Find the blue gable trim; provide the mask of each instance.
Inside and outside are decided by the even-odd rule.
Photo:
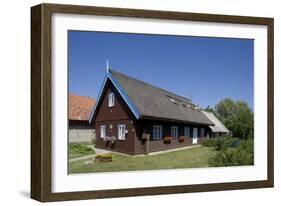
[[[92,119],[96,111],[96,108],[99,103],[100,102],[103,91],[105,88],[105,87],[107,80],[110,80],[113,84],[121,96],[129,107],[132,112],[136,118],[137,119],[141,118],[140,117],[140,114],[137,108],[136,107],[127,95],[126,93],[118,81],[118,80],[115,79],[110,72],[110,70],[109,70],[104,80],[100,91],[95,105],[90,115],[89,121],[89,125],[92,121]]]
[[[127,95],[126,93],[118,81],[119,80],[117,80],[112,76],[110,72],[108,72],[108,76],[111,81],[114,85],[118,91],[119,93],[127,104],[133,113],[137,120],[138,119],[140,118],[140,114],[137,108],[136,107]]]

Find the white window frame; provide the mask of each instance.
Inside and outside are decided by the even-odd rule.
[[[118,140],[125,140],[126,138],[126,128],[125,124],[118,124]]]
[[[103,139],[106,137],[106,125],[101,125],[100,128],[100,138]]]
[[[184,136],[190,137],[190,127],[184,127]]]
[[[162,137],[162,125],[153,125],[153,132],[152,130],[153,134],[153,140],[162,139],[163,135]]]
[[[114,107],[115,105],[115,96],[113,92],[112,92],[108,94],[108,107]]]
[[[178,127],[176,126],[172,126],[171,129],[171,137],[176,138],[178,138]],[[175,130],[175,135],[173,134],[174,132]]]

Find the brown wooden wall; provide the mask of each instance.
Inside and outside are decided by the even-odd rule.
[[[207,136],[208,132],[210,135],[211,130],[210,130],[209,126],[202,125],[188,124],[172,122],[161,121],[151,120],[140,120],[136,122],[137,132],[137,136],[140,137],[142,136],[142,132],[146,131],[147,133],[151,134],[151,137],[152,139],[153,125],[162,125],[163,137],[167,136],[171,136],[171,126],[177,126],[178,128],[178,136],[184,136],[184,127],[189,127],[190,129],[190,136],[193,136],[193,128],[197,128],[199,129],[204,128],[205,133],[204,136]],[[198,138],[200,134],[201,133],[198,133]]]
[[[87,120],[70,120],[69,119],[68,124],[69,129],[91,129],[92,127]]]
[[[112,150],[129,154],[134,154],[135,144],[135,134],[134,117],[132,113],[126,103],[119,94],[118,92],[112,84],[113,83],[109,83],[106,87],[106,91],[101,99],[101,104],[98,108],[98,112],[95,119],[96,141],[96,148],[102,148]],[[108,144],[100,137],[100,125],[106,125],[106,136],[110,136],[110,137],[114,136],[118,139],[118,124],[125,124],[126,130],[128,130],[125,140],[118,140],[114,145]],[[115,94],[115,107],[108,107],[108,94],[112,92]],[[113,127],[110,129],[110,125]]]
[[[150,134],[149,151],[152,152],[165,150],[194,145],[193,143],[192,145],[193,128],[204,128],[205,132],[204,136],[200,138],[200,132],[198,129],[198,144],[199,144],[206,138],[209,133],[210,135],[210,128],[207,126],[201,125],[197,125],[178,123],[168,122],[158,121],[146,120],[136,121],[136,132],[137,130],[136,136],[137,134],[135,145],[135,153],[138,154],[144,153],[145,149],[145,145],[144,142],[141,137],[145,133],[146,133]],[[161,125],[162,127],[162,131],[163,137],[167,136],[171,136],[171,126],[177,126],[178,128],[178,136],[184,136],[184,127],[189,127],[190,129],[190,137],[185,137],[185,138],[184,142],[180,143],[177,138],[173,138],[170,144],[164,144],[163,139],[159,140],[154,140],[152,139],[153,135],[153,125]]]
[[[168,144],[163,142],[163,140],[156,140],[150,141],[149,146],[149,152],[163,151],[166,150],[179,148],[189,146],[196,145],[192,143],[192,137],[185,137],[185,138],[184,142],[180,142],[179,143],[178,138],[171,139],[173,140],[169,143]],[[140,146],[136,147],[136,154],[142,154],[144,150],[143,143],[141,142],[135,144]],[[201,142],[207,137],[198,137],[198,141],[197,144],[201,144]]]
[[[134,149],[135,139],[135,128],[131,120],[109,120],[109,121],[96,123],[96,147],[109,150],[113,150],[119,152],[130,154],[134,154],[135,153]],[[102,125],[106,125],[106,136],[110,137],[114,136],[118,139],[118,124],[125,124],[126,126],[126,130],[128,130],[128,132],[126,135],[125,140],[119,140],[114,144],[108,143],[103,140],[105,139],[100,138],[100,126]],[[110,125],[112,125],[112,129],[110,129]]]
[[[132,113],[126,103],[112,84],[111,82],[106,86],[106,90],[101,100],[101,104],[98,109],[98,112],[95,119],[95,122],[107,121],[108,120],[133,119],[134,117]],[[112,91],[115,95],[115,106],[109,108],[108,105],[108,94],[111,93]]]
[[[143,134],[150,134],[151,140],[150,139],[149,150],[151,152],[165,150],[170,149],[192,145],[193,128],[195,127],[199,129],[204,127],[205,131],[204,136],[200,138],[200,130],[198,136],[198,145],[205,138],[210,131],[209,126],[196,125],[162,121],[150,120],[136,120],[133,114],[130,110],[126,103],[112,84],[110,81],[106,86],[105,92],[101,98],[101,103],[102,104],[98,105],[96,117],[94,122],[96,133],[96,147],[120,152],[130,154],[143,154],[145,151],[145,140],[142,139]],[[170,144],[164,144],[163,140],[152,140],[153,125],[162,125],[163,131],[163,137],[167,136],[171,136],[171,126],[178,126],[178,136],[184,136],[184,127],[188,126],[190,129],[190,137],[186,137],[185,141],[182,143],[179,142],[177,138],[173,139]],[[100,126],[105,124],[106,128],[106,136],[110,137],[114,136],[118,139],[118,124],[125,124],[127,132],[125,140],[119,140],[114,144],[108,143],[104,141],[104,139],[100,138]],[[115,107],[108,107],[108,94],[112,92],[115,94]]]

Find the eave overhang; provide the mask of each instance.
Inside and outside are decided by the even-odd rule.
[[[107,81],[109,81],[112,83],[128,106],[134,115],[136,119],[139,119],[141,115],[137,108],[130,99],[118,81],[114,78],[109,69],[105,77],[101,88],[95,105],[89,117],[89,124],[91,124],[95,116],[102,97],[106,86]]]

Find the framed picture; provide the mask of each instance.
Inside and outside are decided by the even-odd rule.
[[[42,202],[53,201],[180,193],[242,189],[273,187],[274,178],[273,157],[274,152],[273,131],[273,19],[269,18],[174,12],[50,4],[41,4],[31,8],[31,111],[31,197]]]

